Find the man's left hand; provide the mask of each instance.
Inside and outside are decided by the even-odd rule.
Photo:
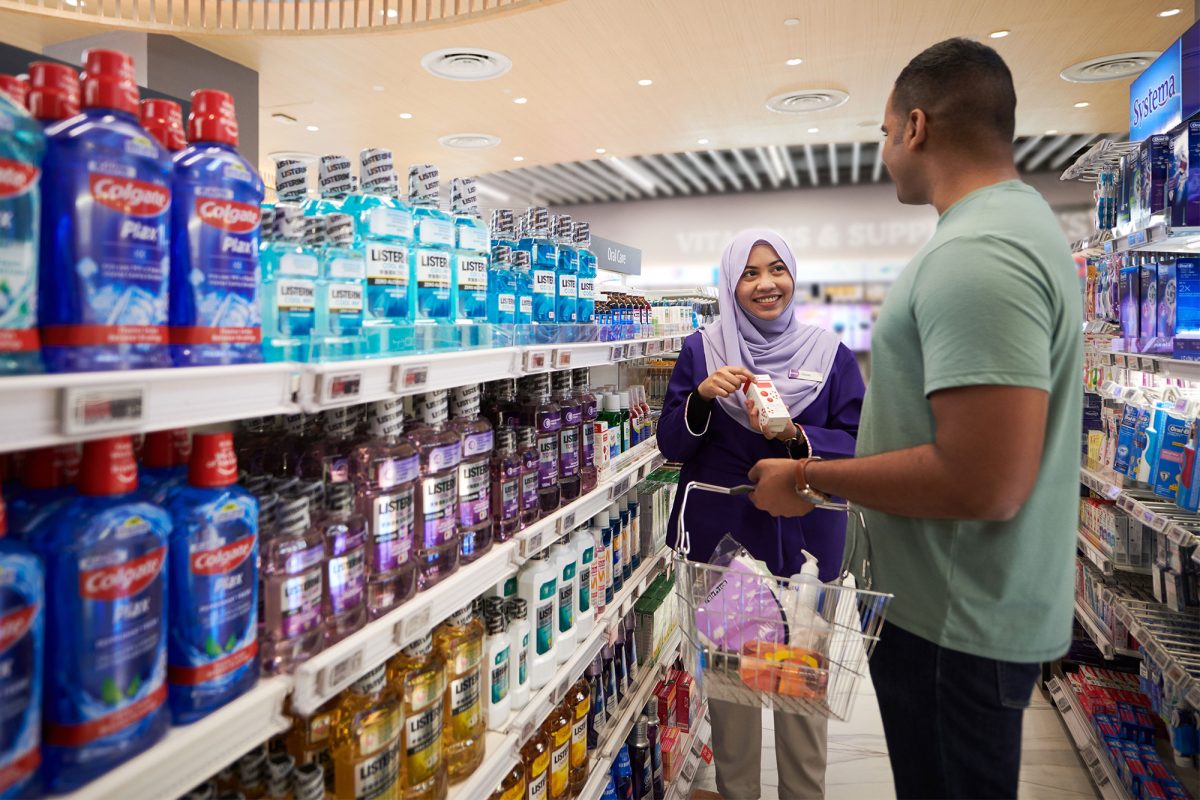
[[[795,471],[797,462],[790,459],[764,459],[757,462],[747,475],[755,485],[755,489],[749,496],[752,502],[757,508],[777,517],[795,517],[807,515],[815,507],[796,494]]]

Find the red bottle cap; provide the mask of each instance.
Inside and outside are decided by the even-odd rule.
[[[187,143],[183,127],[182,109],[178,103],[170,100],[155,98],[151,98],[140,101],[140,124],[165,148],[172,153],[186,148]]]
[[[29,85],[27,80],[20,76],[16,76],[5,74],[0,74],[0,92],[4,92],[14,103],[22,107],[26,106],[27,97],[29,90]]]
[[[217,142],[236,147],[239,141],[239,132],[234,101],[231,95],[223,91],[211,89],[201,89],[193,92],[191,96],[192,104],[188,119],[188,142]]]
[[[57,447],[45,447],[28,452],[24,457],[21,470],[21,480],[22,486],[28,489],[50,489],[57,488],[65,484],[60,456]]]
[[[127,54],[117,51],[102,49],[90,49],[84,55],[84,69],[82,74],[83,108],[113,109],[137,115],[139,92],[133,58]]]
[[[187,465],[191,447],[188,430],[180,428],[149,433],[145,437],[141,453],[142,464],[147,467],[162,468]]]
[[[30,91],[28,99],[28,108],[34,117],[41,120],[56,120],[69,118],[80,112],[80,86],[78,74],[68,65],[55,62],[36,61],[29,64]]]
[[[127,494],[138,487],[138,474],[131,436],[119,436],[85,442],[81,470],[77,487],[81,494],[94,496]]]
[[[203,487],[222,487],[236,483],[238,478],[237,456],[234,449],[232,432],[198,433],[193,437],[193,447],[189,464],[188,481],[192,486]]]

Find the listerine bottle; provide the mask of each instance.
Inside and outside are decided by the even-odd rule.
[[[346,482],[328,486],[326,490],[326,503],[328,510],[316,520],[314,526],[320,529],[325,545],[325,592],[322,609],[325,620],[325,643],[328,647],[364,626],[367,618],[365,590],[367,529],[365,516],[354,511],[354,487]]]
[[[539,519],[542,513],[538,492],[540,481],[539,458],[536,429],[532,426],[522,426],[517,428],[518,446],[518,453],[522,461],[521,488],[521,527],[525,528]]]
[[[412,219],[410,209],[394,197],[397,181],[391,150],[365,148],[360,155],[361,191],[346,198],[341,209],[355,218],[356,232],[355,244],[363,248],[366,264],[366,304],[364,331],[369,351],[375,354],[402,351],[406,342],[402,327],[411,322],[409,253],[412,233]]]
[[[520,250],[529,254],[532,277],[532,321],[539,324],[553,324],[556,320],[555,308],[556,303],[558,256],[551,229],[549,212],[547,208],[536,207],[529,209],[526,215],[526,229],[518,245]]]
[[[588,385],[590,380],[588,368],[578,368],[573,371],[573,384],[575,397],[580,406],[582,417],[580,459],[581,493],[587,493],[595,488],[597,481],[597,471],[595,461],[593,425],[598,416],[598,402]]]
[[[315,218],[305,218],[299,205],[280,203],[275,208],[274,236],[262,258],[262,322],[264,356],[271,361],[304,361],[309,353],[310,336],[315,324],[316,280],[319,274],[319,261],[312,245],[321,235]]]
[[[530,325],[532,321],[533,297],[532,272],[530,266],[530,257],[528,251],[514,250],[511,255],[513,260],[512,267],[513,282],[516,301],[516,313],[515,322],[518,327]]]
[[[402,434],[404,422],[403,398],[374,402],[370,427],[372,437],[352,450],[350,456],[350,474],[356,489],[356,506],[368,522],[367,571],[367,604],[369,617],[375,620],[416,593],[416,565],[413,555],[415,520],[415,496],[419,465],[418,453]]]
[[[483,644],[484,628],[474,614],[471,606],[467,605],[457,611],[434,631],[434,646],[446,663],[448,688],[445,697],[445,711],[447,726],[444,737],[446,757],[450,782],[459,782],[473,772],[482,761],[485,753],[485,737],[486,717],[482,694]]]
[[[432,634],[426,633],[393,657],[389,665],[393,687],[402,695],[405,725],[402,738],[403,778],[403,800],[432,800],[446,796],[447,770],[444,747],[446,664],[441,654],[434,650]]]
[[[459,321],[483,322],[488,320],[489,277],[488,258],[490,250],[490,241],[488,231],[478,214],[478,203],[475,180],[466,178],[452,180],[451,197],[451,206],[454,217],[455,242],[454,267],[456,299],[455,314]]]
[[[324,579],[322,567],[324,548],[320,532],[310,525],[310,498],[303,496],[287,496],[281,498],[276,509],[276,526],[274,534],[260,543],[264,623],[261,627],[263,669],[270,673],[291,672],[295,665],[319,651],[323,645],[323,630],[321,613]]]
[[[578,303],[576,321],[581,324],[593,324],[595,320],[595,284],[597,276],[597,259],[591,248],[590,223],[576,221],[574,225],[574,241],[578,259]]]
[[[560,407],[551,399],[549,375],[534,375],[527,384],[529,401],[524,410],[524,421],[535,429],[537,440],[539,482],[538,495],[541,512],[545,515],[556,510],[561,503],[560,470],[560,434],[562,423]]]
[[[407,431],[407,437],[420,454],[420,474],[416,516],[415,559],[418,565],[420,588],[425,589],[439,582],[457,569],[459,552],[458,517],[458,466],[461,459],[460,435],[448,424],[448,400],[446,391],[417,395],[413,403],[418,425]]]
[[[401,759],[400,752],[403,718],[400,699],[388,678],[386,665],[382,664],[351,685],[338,705],[332,748],[334,775],[334,796],[348,800],[368,800],[397,797],[401,778]]]
[[[288,203],[303,207],[308,200],[308,169],[305,162],[295,159],[281,159],[276,161],[275,184],[277,204]]]
[[[324,217],[326,243],[320,254],[320,269],[317,285],[316,332],[321,337],[319,355],[323,358],[349,358],[362,354],[362,333],[364,318],[366,272],[362,248],[354,246],[354,222],[352,216],[342,213],[331,213]]]
[[[491,425],[480,413],[481,396],[478,384],[470,384],[453,389],[451,405],[452,425],[460,433],[462,457],[458,470],[460,561],[464,565],[480,557],[490,549],[492,543],[491,496],[491,454],[494,443],[494,433]]]
[[[506,246],[512,249],[516,248],[518,241],[516,234],[516,223],[514,212],[509,209],[496,209],[492,212],[490,229],[491,235],[491,247]]]
[[[570,216],[565,214],[557,216],[556,227],[557,259],[556,320],[562,326],[576,323],[578,301],[578,279],[579,261],[578,254],[574,247],[574,226]]]
[[[428,164],[410,166],[409,177],[409,201],[412,207],[413,231],[413,247],[410,255],[411,269],[411,281],[415,292],[411,301],[414,322],[437,322],[451,319],[453,312],[451,300],[451,257],[455,242],[454,224],[450,216],[439,208],[439,174],[436,166]]]
[[[514,429],[506,427],[496,430],[496,447],[491,462],[492,517],[491,521],[493,541],[504,542],[512,538],[521,527],[520,513],[522,460],[516,449],[517,437]]]
[[[515,277],[511,265],[511,249],[506,245],[498,245],[493,248],[488,275],[487,297],[488,309],[487,320],[498,325],[512,325],[516,323],[516,290]]]
[[[579,497],[581,490],[581,478],[580,471],[583,434],[582,430],[583,416],[582,406],[571,385],[571,373],[567,371],[554,372],[552,376],[555,404],[559,405],[561,416],[561,425],[559,431],[559,482],[563,502],[569,502]]]
[[[342,205],[351,192],[352,164],[350,159],[343,155],[325,155],[320,158],[318,172],[318,185],[319,197],[308,200],[305,204],[305,213],[309,216],[322,216],[342,211]]]

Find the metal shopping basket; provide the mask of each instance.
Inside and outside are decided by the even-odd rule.
[[[851,709],[853,696],[878,639],[892,595],[869,590],[869,554],[860,571],[868,585],[858,589],[844,561],[840,581],[824,584],[803,584],[738,568],[727,568],[687,560],[688,538],[683,521],[689,492],[697,490],[733,495],[751,492],[754,486],[725,487],[696,482],[686,485],[680,508],[674,565],[685,661],[692,667],[702,693],[709,698],[807,716],[830,717],[845,721]],[[820,508],[858,514],[846,504],[829,504]],[[846,554],[855,552],[848,541]],[[865,521],[859,513],[859,520],[865,532]],[[817,613],[805,612],[815,604]]]

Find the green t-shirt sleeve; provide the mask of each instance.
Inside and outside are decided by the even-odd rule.
[[[1051,285],[1031,256],[1009,243],[988,237],[954,238],[927,254],[921,263],[911,295],[912,310],[921,341],[925,396],[944,389],[983,385],[1005,385],[1049,390],[1051,386],[1051,345],[1055,314]]]

